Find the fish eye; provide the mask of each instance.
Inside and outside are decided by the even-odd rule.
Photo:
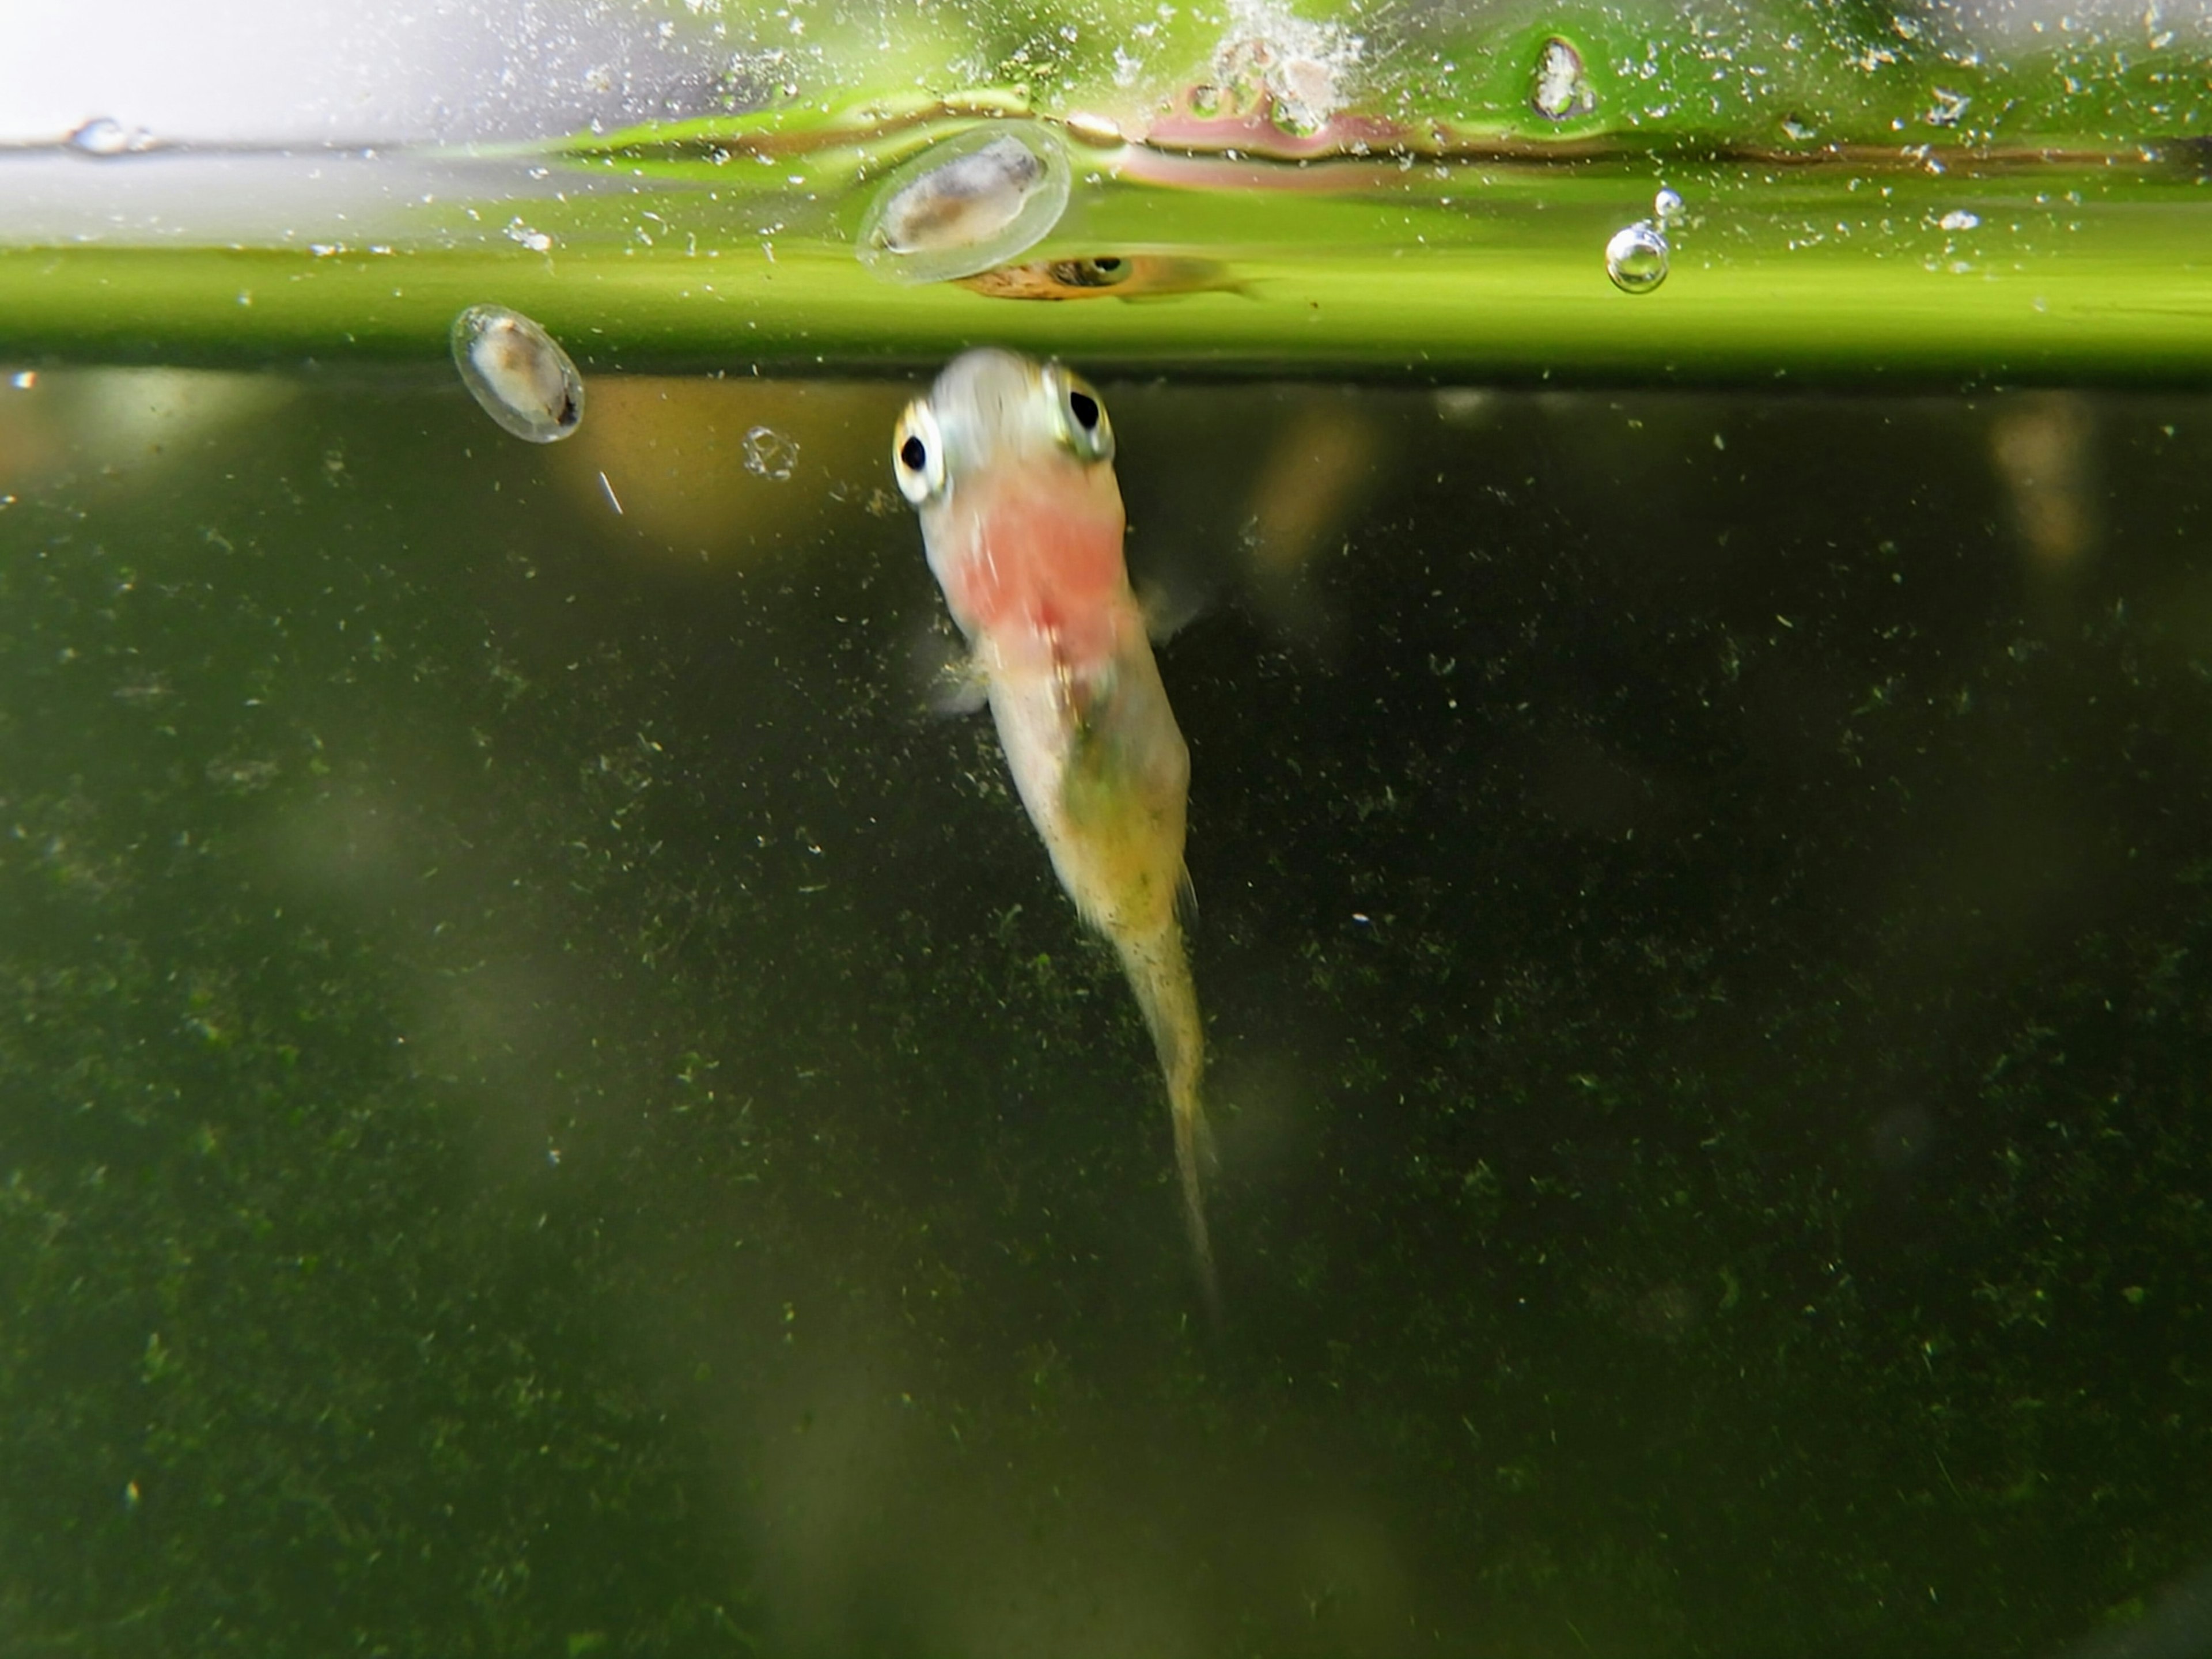
[[[1109,419],[1093,388],[1056,362],[1045,366],[1044,383],[1054,401],[1055,416],[1061,440],[1079,459],[1092,461],[1109,460],[1115,453],[1115,441]]]
[[[944,492],[946,475],[941,434],[933,413],[926,400],[915,399],[903,412],[894,432],[894,469],[901,491],[911,503],[920,506]]]
[[[1094,290],[1114,287],[1126,281],[1130,274],[1129,262],[1121,256],[1105,255],[1050,262],[1046,268],[1052,281],[1061,288],[1085,290]]]

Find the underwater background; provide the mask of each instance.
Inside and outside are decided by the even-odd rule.
[[[1082,935],[1006,784],[989,724],[925,711],[938,599],[879,453],[902,386],[609,379],[574,444],[540,450],[497,434],[449,374],[303,378],[83,369],[0,398],[12,454],[36,457],[5,510],[6,1036],[5,1619],[18,1651],[2033,1651],[2140,1604],[2203,1544],[2205,955],[2212,580],[2200,542],[2212,433],[2203,399],[2035,393],[1965,399],[1106,385],[1139,573],[1184,558],[1212,597],[1162,656],[1194,759],[1194,952],[1213,1046],[1225,1335],[1197,1317],[1149,1053],[1109,953]],[[789,480],[746,471],[740,434],[765,422],[799,444]]]

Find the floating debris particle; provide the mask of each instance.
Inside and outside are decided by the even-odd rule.
[[[1947,232],[1959,232],[1971,230],[1979,228],[1980,221],[1978,215],[1964,210],[1954,210],[1943,215],[1938,222],[1939,228]]]
[[[1034,124],[985,123],[932,147],[893,171],[878,193],[860,226],[857,256],[875,274],[901,283],[920,283],[965,277],[1004,264],[1034,245],[1050,231],[1066,207],[1071,187],[1071,170],[1062,141],[1050,129]]]
[[[796,441],[775,428],[763,425],[750,427],[744,438],[744,465],[748,471],[776,482],[788,481],[793,476],[799,452]]]
[[[1670,252],[1666,237],[1654,222],[1644,219],[1621,229],[1610,239],[1604,252],[1607,277],[1624,293],[1643,295],[1658,288],[1668,272]]]
[[[267,787],[276,781],[283,769],[276,760],[255,758],[221,757],[209,762],[204,770],[207,781],[216,787],[240,793],[254,793]]]
[[[502,428],[531,442],[548,443],[567,437],[577,429],[584,411],[584,385],[576,367],[561,346],[535,321],[507,307],[489,304],[469,307],[454,319],[450,334],[452,353],[464,382],[481,406]]]
[[[1538,59],[1531,103],[1536,112],[1554,122],[1588,113],[1595,107],[1595,94],[1585,75],[1584,62],[1579,51],[1565,40],[1555,36],[1546,41]]]
[[[1958,124],[1972,101],[1971,96],[1939,86],[1929,89],[1933,101],[1923,118],[1927,125],[1947,129]]]

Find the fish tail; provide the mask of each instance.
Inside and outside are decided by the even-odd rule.
[[[1220,1297],[1204,1207],[1201,1168],[1213,1163],[1212,1139],[1205,1115],[1200,1089],[1204,1066],[1203,1027],[1180,927],[1171,921],[1159,934],[1115,943],[1152,1038],[1167,1088],[1186,1224],[1209,1318],[1218,1329],[1220,1321]]]

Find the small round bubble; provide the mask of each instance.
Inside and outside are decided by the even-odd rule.
[[[766,425],[750,428],[744,437],[744,465],[748,471],[775,482],[785,482],[792,477],[799,453],[797,441]]]
[[[1639,221],[1615,233],[1606,246],[1605,258],[1607,274],[1615,286],[1626,294],[1643,294],[1656,289],[1664,280],[1668,271],[1669,249],[1666,238],[1650,221]]]
[[[1663,228],[1668,221],[1680,216],[1683,209],[1682,198],[1672,188],[1662,187],[1656,194],[1653,204],[1653,215],[1656,223]]]
[[[583,380],[568,354],[537,322],[503,306],[477,304],[455,318],[450,334],[452,353],[463,381],[481,407],[506,431],[532,442],[550,443],[569,436],[581,422],[585,398]]]

